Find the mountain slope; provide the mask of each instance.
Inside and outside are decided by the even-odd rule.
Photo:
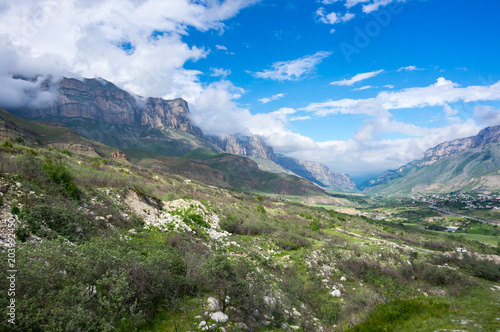
[[[200,129],[192,124],[189,118],[189,111],[187,103],[183,99],[166,100],[159,98],[143,98],[132,95],[111,83],[101,79],[84,79],[80,80],[63,78],[58,84],[59,98],[50,108],[21,108],[8,111],[28,119],[63,123],[67,127],[74,130],[80,135],[89,139],[124,149],[133,149],[144,150],[165,155],[182,155],[198,148],[202,148],[212,151],[221,151],[217,147],[203,139],[204,135]],[[47,81],[47,85],[55,84]]]
[[[372,179],[365,190],[370,193],[393,194],[401,193],[418,192],[434,193],[435,192],[500,190],[500,126],[484,128],[478,135],[443,143],[426,151],[421,158],[403,166],[398,169],[385,172],[376,178]]]
[[[325,188],[326,188],[338,191],[356,191],[356,186],[348,176],[334,171],[322,164],[310,161],[304,161],[282,155],[278,155],[278,164],[283,167],[306,179],[312,181]]]

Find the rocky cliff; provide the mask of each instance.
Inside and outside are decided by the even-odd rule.
[[[287,169],[304,178],[312,181],[323,187],[335,190],[346,191],[356,191],[356,186],[349,176],[334,171],[328,167],[320,163],[309,161],[304,161],[289,157],[279,156],[277,158],[279,165]]]
[[[262,138],[255,136],[232,135],[228,136],[216,135],[218,136],[206,136],[206,139],[219,147],[224,151],[228,153],[245,156],[252,156],[270,160],[277,163],[277,159],[272,147],[266,145]]]
[[[475,136],[464,138],[442,143],[433,148],[427,150],[421,158],[419,164],[429,165],[443,158],[466,150],[484,146],[488,144],[500,142],[500,126],[494,126],[492,127],[488,127],[482,130]]]
[[[500,125],[483,129],[475,136],[445,142],[427,150],[420,159],[411,162],[395,170],[388,170],[360,187],[366,191],[381,190],[391,190],[396,193],[403,184],[409,189],[416,188],[431,188],[436,192],[450,189],[461,190],[463,182],[472,188],[469,180],[481,174],[496,169],[498,163],[495,156],[500,138]]]
[[[132,95],[109,82],[102,79],[84,79],[80,80],[63,78],[58,84],[59,97],[56,103],[49,108],[22,108],[11,111],[16,114],[29,119],[38,119],[45,120],[56,119],[61,122],[65,123],[75,119],[89,119],[113,124],[119,126],[143,126],[149,128],[165,128],[178,129],[189,132],[197,136],[203,137],[202,131],[191,123],[189,116],[189,111],[187,103],[183,99],[166,100],[159,98],[152,98],[142,99]]]

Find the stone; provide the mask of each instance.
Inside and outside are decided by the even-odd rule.
[[[342,281],[346,281],[347,280],[346,277],[343,276],[339,279]]]
[[[209,297],[207,300],[208,306],[208,310],[211,311],[215,311],[220,310],[220,305],[217,299],[213,298],[214,297]]]
[[[136,235],[137,233],[138,232],[134,229],[131,229],[127,232],[132,235]]]
[[[8,190],[10,186],[9,184],[3,184],[5,185],[1,185],[0,188],[0,192],[2,193],[6,193]]]
[[[266,320],[264,320],[260,322],[262,323],[261,324],[265,326],[268,326],[272,323]]]
[[[229,319],[228,315],[225,314],[219,311],[217,312],[213,312],[215,313],[210,314],[210,318],[215,321],[219,323],[226,323]]]
[[[241,328],[239,329],[248,330],[248,328],[246,324],[244,323],[239,322],[234,324],[235,326]]]
[[[337,289],[336,289],[332,291],[331,294],[331,295],[335,297],[339,297],[341,296],[341,292]]]

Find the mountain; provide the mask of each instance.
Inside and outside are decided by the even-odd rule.
[[[500,190],[500,126],[486,128],[480,131],[478,135],[442,143],[426,151],[420,159],[411,162],[395,170],[390,170],[369,181],[363,189],[367,192],[372,193],[391,194],[417,192],[430,193],[439,192]]]
[[[272,148],[266,144],[262,138],[257,136],[230,135],[226,136],[219,135],[217,136],[205,136],[206,139],[228,153],[251,157],[262,169],[278,173],[291,174],[295,174],[301,177],[309,180],[324,188],[339,191],[357,191],[356,186],[347,175],[336,172],[324,165],[316,162],[308,161],[303,161],[293,158],[281,155],[277,156]]]
[[[264,143],[263,139],[258,136],[228,135],[214,135],[210,136],[206,136],[206,139],[220,148],[225,152],[238,155],[258,157],[258,158],[267,159],[277,163],[277,159],[273,149]]]
[[[347,175],[336,172],[332,170],[328,167],[320,163],[309,161],[304,161],[282,155],[278,155],[277,158],[279,165],[291,171],[296,174],[317,184],[322,187],[338,191],[356,191],[356,186],[352,180]]]
[[[142,150],[165,156],[183,156],[199,148],[214,153],[224,152],[236,155],[254,158],[261,170],[281,174],[295,174],[330,189],[345,191],[352,191],[353,187],[345,178],[321,165],[308,166],[309,171],[304,177],[304,172],[295,173],[291,168],[287,170],[277,165],[278,160],[272,148],[266,144],[261,137],[237,135],[227,136],[217,135],[205,136],[200,128],[196,127],[191,121],[187,102],[182,99],[166,100],[159,98],[144,98],[130,94],[111,83],[102,79],[81,79],[64,78],[56,84],[60,96],[52,106],[43,108],[31,108],[27,107],[8,110],[13,113],[27,119],[60,124],[74,131],[82,137],[108,145],[127,150]],[[54,89],[54,82],[46,81],[44,85],[47,90]],[[230,159],[234,162],[238,159]]]
[[[221,150],[205,140],[201,129],[193,125],[189,117],[189,111],[187,103],[183,99],[166,100],[159,98],[143,98],[132,95],[109,82],[102,79],[84,79],[80,80],[64,78],[58,84],[59,98],[50,108],[27,108],[9,109],[10,112],[28,119],[63,123],[68,128],[89,139],[120,148],[143,150],[166,155],[182,155],[198,148],[202,148],[216,152]],[[46,82],[47,89],[54,83]]]

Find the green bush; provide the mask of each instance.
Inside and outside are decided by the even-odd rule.
[[[305,238],[298,235],[287,233],[281,232],[281,231],[277,233],[276,240],[276,245],[280,248],[284,250],[296,250],[305,247],[310,247],[311,245],[310,241]]]
[[[54,163],[50,157],[42,165],[43,170],[54,183],[62,186],[69,198],[76,200],[80,200],[80,194],[78,189],[72,178],[71,174],[65,165],[60,161]]]
[[[310,229],[313,231],[319,231],[321,228],[321,224],[317,221],[312,221],[310,225]]]
[[[71,157],[72,155],[72,153],[68,150],[66,149],[64,150],[60,153],[67,155]]]
[[[189,214],[184,218],[184,222],[187,224],[195,223],[196,225],[207,228],[210,228],[210,225],[205,221],[201,215],[197,214]]]
[[[13,148],[13,144],[7,141],[4,141],[1,146],[3,148],[10,149],[8,148]]]
[[[256,207],[256,209],[259,213],[266,214],[266,212],[265,208],[262,204],[258,204]]]
[[[18,206],[14,205],[11,208],[10,212],[15,215],[18,215],[20,212],[20,210]]]

